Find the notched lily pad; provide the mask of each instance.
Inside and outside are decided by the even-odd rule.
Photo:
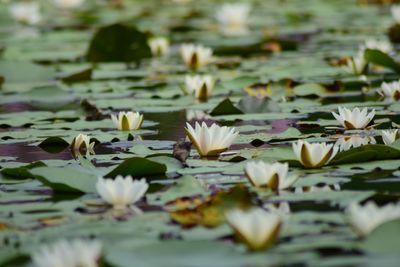
[[[109,173],[104,176],[107,177],[114,178],[118,175],[126,176],[129,175],[139,178],[141,177],[158,176],[166,174],[167,169],[166,165],[151,160],[146,158],[137,157],[133,157],[125,160]]]

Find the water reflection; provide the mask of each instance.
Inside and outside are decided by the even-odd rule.
[[[161,113],[146,113],[145,118],[149,120],[155,121],[159,123],[158,125],[151,127],[149,129],[158,131],[157,135],[146,136],[146,140],[174,140],[174,141],[185,138],[185,134],[184,129],[186,122],[186,113],[185,109],[180,111]]]

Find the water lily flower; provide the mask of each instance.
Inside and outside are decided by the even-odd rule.
[[[218,9],[216,14],[216,18],[220,25],[221,32],[226,35],[230,36],[242,35],[248,32],[247,24],[248,18],[250,11],[250,6],[247,4],[234,4],[229,3],[223,5]]]
[[[376,144],[376,141],[374,137],[370,136],[359,136],[353,135],[355,136],[347,136],[339,138],[336,142],[335,145],[339,148],[339,152],[344,151],[346,151],[352,148],[356,148],[364,145],[371,144]]]
[[[281,189],[285,189],[290,187],[293,183],[297,181],[298,176],[288,176],[288,170],[289,168],[288,163],[281,163],[277,162],[272,164],[263,162],[262,160],[257,162],[250,162],[246,164],[245,169],[245,173],[247,177],[253,185],[257,187],[266,186],[274,190]]]
[[[396,141],[399,136],[399,130],[397,129],[393,129],[395,130],[383,130],[382,133],[382,138],[383,142],[387,145],[390,145]]]
[[[201,45],[185,44],[183,44],[180,49],[181,56],[183,60],[187,67],[193,70],[196,70],[210,63],[213,59],[212,53],[213,53],[212,49],[210,48],[205,47]]]
[[[328,163],[334,158],[338,151],[338,148],[332,144],[320,143],[310,143],[306,141],[300,140],[297,142],[292,143],[292,147],[295,155],[302,165],[306,168],[320,168]]]
[[[21,23],[30,25],[34,25],[38,24],[41,20],[42,16],[41,18],[40,8],[39,4],[35,2],[16,2],[18,3],[13,3],[10,7],[10,12],[13,18],[17,21]]]
[[[383,82],[378,92],[381,96],[387,99],[398,101],[400,100],[400,81],[397,81],[389,83]]]
[[[376,228],[380,225],[391,220],[400,219],[400,203],[395,204],[391,203],[381,207],[378,207],[373,201],[369,201],[363,206],[355,202],[350,204],[346,211],[347,216],[350,224],[353,229],[356,233],[362,237],[366,236]]]
[[[198,121],[208,119],[212,118],[207,114],[207,113],[202,110],[186,110],[186,120],[189,121],[196,120]]]
[[[348,61],[347,59],[347,63],[344,67],[344,70],[349,73],[356,75],[361,75],[368,71],[368,63],[365,59],[363,53],[358,53],[358,55],[354,57],[351,57]]]
[[[167,55],[168,54],[169,54],[170,45],[168,39],[167,39],[163,37],[155,37],[157,38],[153,38],[149,39],[148,43],[150,48],[153,55],[158,57]]]
[[[391,8],[391,13],[393,18],[398,25],[400,22],[400,5],[392,5]]]
[[[65,240],[61,240],[54,243],[54,244],[42,246],[39,250],[32,255],[33,262],[35,267],[75,267],[79,266],[86,267],[98,267],[102,249],[102,245],[100,241],[92,240],[77,239],[69,241]]]
[[[194,94],[196,98],[197,99],[201,101],[206,102],[211,95],[214,87],[214,82],[215,84],[213,77],[209,75],[196,75],[194,76],[186,75],[185,79],[186,91],[191,94]]]
[[[80,154],[86,154],[86,155],[90,154],[94,154],[94,153],[93,149],[95,144],[94,142],[90,143],[90,138],[88,135],[82,134],[78,134],[73,140],[71,144],[71,146],[73,153]]]
[[[78,7],[82,5],[85,1],[86,0],[53,0],[55,5],[59,8],[64,9],[73,9]]]
[[[354,129],[362,129],[366,127],[371,121],[375,115],[375,111],[374,108],[369,114],[367,108],[360,110],[358,107],[351,110],[344,107],[338,107],[338,115],[334,112],[332,112],[332,114],[339,123],[345,128],[349,130]]]
[[[279,204],[276,204],[268,203],[262,206],[269,211],[269,212],[274,213],[281,217],[281,219],[285,220],[288,219],[291,213],[291,211],[290,206],[288,202],[279,202]]]
[[[387,53],[387,54],[392,52],[393,51],[393,47],[390,42],[383,40],[378,40],[370,39],[372,40],[368,40],[360,47],[360,51],[364,51],[366,49],[374,49],[379,50],[382,52]]]
[[[187,128],[185,128],[186,133],[191,142],[193,143],[201,157],[208,157],[217,156],[228,149],[238,134],[235,129],[230,127],[224,126],[219,126],[215,123],[208,127],[205,122],[200,125],[197,121],[194,128],[187,122]]]
[[[226,219],[228,223],[234,230],[237,236],[246,243],[250,250],[254,250],[255,251],[265,249],[272,245],[278,237],[282,222],[281,217],[275,213],[268,212],[260,208],[252,208],[246,211],[239,209],[235,209],[231,210],[226,213]]]
[[[148,189],[149,185],[143,177],[141,180],[133,180],[132,176],[123,177],[119,175],[114,179],[110,179],[99,177],[96,186],[97,191],[100,196],[104,200],[109,204],[113,205],[114,209],[124,209],[128,206],[135,203],[142,198]]]
[[[143,115],[138,112],[119,112],[118,117],[114,115],[111,115],[112,120],[119,130],[125,131],[136,130],[140,128],[143,122]]]

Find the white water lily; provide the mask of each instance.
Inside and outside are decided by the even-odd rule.
[[[244,241],[251,250],[261,250],[270,247],[278,237],[282,222],[281,217],[275,213],[265,211],[264,209],[258,208],[252,208],[246,211],[239,209],[235,209],[231,210],[226,213],[226,219],[229,225],[235,230],[237,237]]]
[[[158,57],[167,55],[169,52],[170,47],[169,40],[163,37],[157,37],[149,39],[148,43],[150,48],[153,55]]]
[[[216,18],[219,23],[221,32],[226,35],[230,36],[242,35],[248,32],[247,23],[250,11],[250,7],[248,4],[232,3],[222,5],[217,11],[216,14]]]
[[[207,101],[208,99],[212,94],[215,82],[212,76],[210,75],[193,75],[195,76],[186,75],[185,80],[186,91],[190,94],[194,94],[196,98],[197,99],[201,101]]]
[[[372,39],[371,40],[367,40],[364,44],[360,46],[360,51],[364,51],[366,49],[375,49],[385,53],[390,53],[393,51],[393,47],[391,43],[387,41],[383,40],[376,40]]]
[[[352,110],[348,109],[344,107],[338,107],[338,115],[334,112],[332,112],[332,114],[339,123],[345,128],[349,130],[354,129],[362,129],[366,128],[369,123],[371,122],[375,115],[375,111],[374,109],[370,112],[368,114],[368,110],[369,109],[365,108],[361,110],[357,107]]]
[[[13,3],[10,7],[10,12],[13,18],[17,21],[21,23],[30,25],[34,25],[38,24],[41,20],[41,18],[40,7],[38,3],[34,2],[16,2],[18,3]]]
[[[78,7],[82,5],[85,1],[86,0],[53,0],[55,5],[59,8],[64,9],[73,9]]]
[[[356,75],[361,75],[365,73],[363,72],[366,72],[368,67],[368,63],[364,58],[364,57],[363,53],[358,53],[358,55],[347,60],[347,64],[342,68],[347,72]]]
[[[346,211],[347,216],[350,224],[356,233],[361,236],[365,237],[377,227],[382,224],[391,220],[400,219],[400,204],[388,204],[379,208],[374,202],[370,201],[363,206],[355,202],[350,204]]]
[[[230,127],[224,126],[219,126],[215,123],[208,127],[205,122],[200,125],[197,121],[194,128],[187,122],[187,128],[185,128],[186,133],[191,142],[193,143],[197,150],[200,155],[204,157],[211,156],[217,156],[221,153],[229,148],[238,134],[235,129]]]
[[[376,141],[374,137],[370,136],[360,136],[354,135],[352,136],[345,136],[338,139],[335,144],[339,149],[340,153],[342,151],[346,151],[352,148],[356,148],[364,145],[371,144],[376,144]]]
[[[202,120],[209,119],[212,117],[202,110],[186,110],[186,120],[189,121],[195,120],[198,121]]]
[[[245,172],[246,176],[250,181],[253,185],[257,187],[266,186],[274,190],[280,189],[284,189],[288,188],[298,180],[298,176],[288,176],[288,170],[289,168],[288,163],[281,163],[277,162],[272,164],[261,161],[255,162],[246,163]]]
[[[50,245],[46,245],[42,246],[39,250],[32,255],[33,262],[35,267],[99,267],[99,260],[101,256],[102,249],[102,245],[100,241],[92,240],[76,239],[71,241],[63,240],[58,241],[55,243]]]
[[[115,125],[117,126],[118,130],[127,131],[132,130],[136,130],[140,128],[143,122],[143,115],[138,112],[119,112],[118,117],[114,115],[111,115],[111,118]]]
[[[288,202],[279,202],[279,204],[275,204],[269,203],[264,205],[263,207],[269,211],[269,212],[274,213],[281,217],[281,219],[285,220],[289,218],[291,211],[290,206]]]
[[[383,130],[382,133],[382,138],[383,142],[387,145],[390,145],[396,141],[399,137],[399,130],[397,129],[393,129],[395,130]]]
[[[382,96],[387,99],[398,101],[400,100],[400,81],[396,81],[389,83],[383,82],[380,88],[379,90],[378,88],[378,93]]]
[[[86,155],[90,154],[94,154],[94,153],[93,149],[95,144],[94,142],[90,143],[90,138],[88,135],[82,134],[78,134],[73,140],[71,144],[71,146],[73,153],[78,154],[86,154]]]
[[[397,24],[400,24],[400,5],[392,5],[390,11],[391,9],[391,13],[393,18]]]
[[[201,45],[185,44],[183,44],[180,49],[180,52],[182,59],[188,68],[193,69],[191,70],[196,70],[212,62],[213,58],[213,52],[211,48],[208,48]]]
[[[114,209],[124,209],[128,206],[133,204],[143,197],[148,189],[149,185],[143,177],[141,180],[135,180],[130,176],[123,177],[119,175],[114,179],[110,179],[99,177],[96,186],[97,191],[101,198],[109,204],[113,205]]]
[[[306,141],[301,140],[292,143],[293,151],[297,158],[304,167],[309,168],[320,168],[328,163],[334,158],[338,151],[338,148],[332,144],[320,143],[310,143]]]

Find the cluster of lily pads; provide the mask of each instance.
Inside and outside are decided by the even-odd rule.
[[[312,170],[322,168],[327,165],[340,153],[369,144],[376,144],[374,125],[375,110],[357,107],[350,109],[340,105],[337,112],[331,114],[342,127],[335,129],[346,134],[334,143],[301,140],[291,141],[292,153],[303,168]],[[229,210],[224,214],[227,224],[231,226],[238,241],[242,241],[251,251],[259,251],[272,247],[279,236],[282,227],[290,218],[290,206],[285,202],[278,207],[265,205],[261,207],[253,205],[245,209],[237,208]],[[37,267],[64,266],[98,266],[102,253],[102,243],[98,240],[75,239],[77,240],[61,240],[51,245],[44,246],[31,256]],[[227,154],[228,149],[234,144],[240,133],[233,127],[219,125],[215,123],[210,125],[202,121],[207,114],[195,114],[196,121],[193,126],[189,119],[184,129],[176,130],[186,132],[187,140],[191,142],[201,159],[213,161]],[[206,102],[213,98],[213,90],[217,80],[212,74],[201,74],[200,70],[215,61],[212,49],[199,44],[180,43],[180,57],[188,72],[185,77],[183,89],[185,94],[193,95],[194,101]],[[96,188],[98,195],[116,211],[134,210],[140,216],[141,211],[133,205],[144,197],[149,188],[149,183],[143,178],[139,180],[129,175],[118,175],[113,179],[106,177],[98,177]],[[305,178],[293,173],[289,163],[284,161],[267,162],[251,160],[245,164],[243,172],[252,186],[258,190],[268,189],[274,194],[278,195],[291,190],[298,193],[299,188],[292,190],[294,184],[300,179]],[[363,205],[357,202],[351,203],[346,209],[347,220],[358,236],[365,237],[380,225],[388,221],[400,218],[400,204],[388,204],[380,207],[371,201]],[[378,40],[367,40],[360,48],[357,56],[346,59],[344,66],[345,70],[359,77],[361,81],[368,81],[367,74],[374,72],[379,72],[381,67],[373,60],[368,60],[367,54],[376,53],[383,53],[388,56],[395,54],[395,50],[389,42]],[[227,36],[239,36],[248,33],[248,19],[251,6],[244,4],[224,4],[215,12],[220,32]],[[144,114],[134,111],[123,111],[111,115],[111,119],[118,131],[134,132],[141,128],[145,118]],[[42,20],[38,4],[34,2],[11,4],[10,10],[15,19],[25,24],[36,25]],[[95,144],[88,135],[81,133],[75,137],[70,145],[70,149],[75,157],[83,156],[90,157],[94,152]],[[154,57],[168,57],[170,53],[170,41],[163,37],[153,37],[148,40],[148,44]],[[386,101],[400,101],[400,80],[389,83],[383,82],[377,92]],[[393,129],[384,130],[379,133],[385,145],[390,146],[400,137],[399,125],[393,123]],[[63,9],[73,9],[83,4],[84,0],[54,0],[55,5]],[[394,18],[399,22],[400,14],[400,7],[393,6],[391,10]],[[261,151],[268,153],[268,149]]]

